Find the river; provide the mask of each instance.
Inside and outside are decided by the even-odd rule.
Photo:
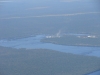
[[[20,39],[10,40],[0,40],[0,46],[9,47],[20,49],[19,48],[34,49],[47,49],[54,50],[67,53],[70,53],[82,55],[93,56],[100,57],[100,47],[88,47],[74,46],[68,46],[60,45],[49,43],[43,43],[39,41],[44,38],[45,38],[45,35],[38,35],[34,37],[29,37]],[[87,75],[100,75],[100,71],[95,72]]]
[[[44,38],[45,38],[45,35],[38,35],[34,37],[29,37],[20,39],[10,40],[0,40],[0,46],[9,47],[16,48],[20,49],[19,48],[34,49],[38,49],[36,48],[41,49],[49,49],[58,51],[68,53],[78,54],[83,55],[93,56],[100,57],[100,47],[89,47],[75,46],[68,46],[60,45],[49,43],[43,43],[39,41]]]

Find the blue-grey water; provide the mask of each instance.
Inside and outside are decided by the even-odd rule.
[[[8,40],[0,40],[0,46],[8,47],[17,48],[19,49],[20,48],[33,49],[37,49],[37,48],[41,49],[39,48],[44,49],[50,49],[62,52],[69,53],[77,54],[82,55],[93,56],[100,57],[100,47],[88,47],[74,46],[68,46],[60,45],[49,43],[43,43],[39,41],[44,38],[45,38],[45,35],[38,35],[34,37],[22,38],[22,39]],[[99,75],[100,73],[100,71],[95,72],[87,75]]]
[[[28,26],[26,25],[30,23],[22,22],[24,23],[20,22],[26,19],[26,18],[33,21],[32,22],[32,25],[34,25],[40,22],[41,23],[45,24],[45,18],[43,23],[41,20],[36,21],[36,23],[32,20],[34,19],[41,17],[50,17],[52,20],[54,16],[58,17],[60,16],[62,17],[73,16],[77,15],[90,14],[96,14],[100,13],[99,6],[99,0],[6,0],[1,0],[0,3],[0,28],[1,26],[0,33],[7,35],[9,33],[5,34],[5,33],[11,30],[11,27],[13,30],[15,26],[15,28],[14,32],[18,27],[20,30],[20,26]],[[0,46],[16,48],[23,48],[30,49],[41,48],[50,49],[62,52],[77,54],[83,55],[92,56],[100,57],[100,47],[90,47],[72,46],[67,46],[54,44],[48,43],[44,43],[40,42],[41,39],[45,37],[46,36],[40,35],[39,35],[35,37],[21,38],[23,39],[9,40],[0,40]],[[67,22],[71,22],[69,21],[73,19],[71,19],[67,18],[61,21]],[[98,72],[90,74],[88,75],[100,75],[100,71],[98,71]],[[98,25],[99,21],[98,17],[95,18],[97,18],[95,26],[96,25]],[[87,25],[87,24],[87,23],[85,24],[86,21],[82,22],[81,24],[83,25]],[[88,24],[89,25],[91,25],[91,23],[90,21],[89,23],[87,19]],[[79,18],[80,20],[79,16],[75,18],[77,18],[80,22]],[[60,23],[55,23],[53,25],[57,25]],[[66,25],[66,23],[62,23],[62,25]],[[21,29],[21,31],[25,31],[23,28],[23,30]],[[20,21],[19,20],[19,19],[24,19]],[[91,17],[89,16],[90,17],[89,19],[91,19]],[[15,22],[18,21],[19,23]],[[3,28],[5,27],[6,29]],[[17,34],[15,31],[16,34],[17,36]],[[7,28],[8,26],[9,28]],[[4,33],[3,31],[4,29]],[[6,31],[7,29],[8,31]],[[93,22],[94,24],[94,21]]]
[[[34,49],[38,49],[36,48],[41,49],[39,48],[44,49],[49,49],[58,51],[63,52],[77,54],[84,55],[93,56],[100,57],[100,47],[89,47],[75,46],[68,46],[60,45],[49,43],[43,43],[39,41],[44,38],[46,37],[43,35],[38,35],[35,37],[31,37],[19,39],[13,40],[0,40],[0,46],[9,47],[16,48],[20,49],[19,48]]]

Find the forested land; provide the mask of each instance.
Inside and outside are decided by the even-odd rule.
[[[32,35],[46,34],[47,35],[53,35],[59,32],[60,30],[61,32],[61,34],[66,33],[87,33],[91,34],[100,35],[100,17],[98,15],[100,14],[83,14],[83,15],[67,16],[59,16],[43,17],[37,17],[27,18],[23,18],[7,19],[0,19],[0,39],[15,38],[19,38],[28,37]]]
[[[93,72],[99,70],[100,70],[100,58],[95,57],[91,56],[88,56],[76,55],[68,53],[64,53],[56,51],[44,49],[18,49],[10,48],[0,47],[0,75],[82,75]]]

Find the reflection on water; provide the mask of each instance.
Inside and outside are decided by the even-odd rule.
[[[60,45],[49,43],[43,43],[39,41],[43,38],[45,38],[45,36],[43,35],[38,35],[35,37],[30,37],[21,39],[11,40],[1,40],[0,42],[0,46],[9,47],[15,48],[19,48],[34,49],[39,48],[46,49],[50,49],[62,52],[70,53],[77,54],[85,55],[94,56],[100,57],[100,47],[83,47],[79,46],[81,47],[75,46],[68,46]]]

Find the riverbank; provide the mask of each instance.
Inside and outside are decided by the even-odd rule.
[[[100,75],[100,69],[98,70],[97,70],[87,74],[85,75]]]
[[[71,55],[76,54],[74,55],[79,55],[80,58],[80,59],[84,59],[80,57],[81,56],[86,57],[91,56],[91,59],[95,57],[92,56],[99,57],[100,57],[100,47],[89,47],[75,46],[70,46],[60,45],[49,43],[42,43],[40,40],[46,37],[43,35],[37,35],[37,36],[25,38],[17,39],[8,40],[4,40],[0,41],[0,45],[5,47],[9,47],[11,48],[7,48],[8,52],[7,50],[8,54],[9,54],[9,50],[16,50],[19,51],[19,50],[23,51],[23,54],[25,49],[25,52],[29,50],[40,50],[38,51],[42,50],[41,51],[43,50],[43,52],[45,55],[44,50],[46,49],[51,51],[49,52],[53,51],[57,51],[58,53],[58,51],[62,53],[63,51],[64,54],[68,53],[66,54],[71,53],[73,54]],[[71,59],[69,58],[73,56],[71,56],[70,55],[68,59]],[[96,71],[95,69],[94,71],[90,71],[92,72]],[[13,52],[10,51],[10,52],[11,53]],[[92,62],[91,60],[90,64]],[[89,71],[88,74],[90,73]],[[15,52],[16,55],[16,51]],[[86,72],[85,74],[87,74]],[[92,74],[94,74],[93,72]],[[16,48],[18,49],[15,49]],[[2,56],[2,53],[1,54]],[[96,60],[95,61],[96,63]],[[99,66],[99,63],[98,64]]]
[[[38,35],[34,37],[22,38],[22,39],[8,40],[1,40],[0,42],[0,46],[8,47],[20,49],[20,48],[33,49],[48,49],[62,52],[75,54],[89,56],[93,56],[100,57],[100,53],[99,55],[100,51],[100,47],[89,47],[75,46],[70,46],[60,45],[49,43],[44,43],[40,41],[42,39],[46,37],[43,35]]]

